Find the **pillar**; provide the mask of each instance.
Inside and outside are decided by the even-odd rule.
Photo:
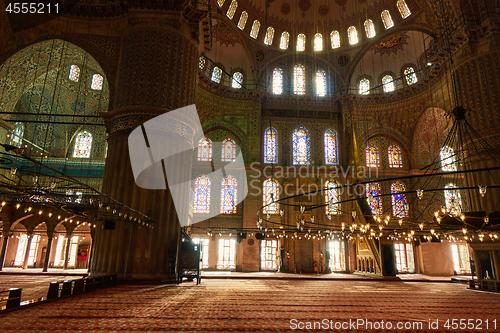
[[[48,270],[50,258],[51,250],[53,239],[53,235],[48,235],[48,241],[46,249],[45,258],[42,272],[47,272]]]
[[[5,260],[6,252],[10,235],[9,233],[3,233],[3,237],[2,246],[0,254],[0,271],[4,270],[3,269],[4,262]]]
[[[22,269],[27,269],[28,265],[28,261],[31,244],[32,243],[33,233],[28,233],[27,238],[28,236],[28,239],[25,254],[24,260],[23,264]]]
[[[175,109],[194,104],[198,61],[198,19],[189,5],[180,11],[164,11],[156,13],[154,18],[148,13],[138,10],[133,13],[123,39],[116,87],[114,109],[103,115],[109,133],[108,144],[108,155],[105,167],[102,191],[118,201],[148,216],[154,221],[152,229],[116,216],[112,217],[116,224],[114,230],[105,230],[102,222],[97,229],[94,240],[92,259],[90,265],[90,275],[117,274],[119,278],[137,279],[146,278],[172,282],[176,280],[175,271],[180,232],[180,226],[171,193],[169,188],[152,190],[142,188],[137,186],[133,175],[128,146],[129,135],[136,127],[153,118]],[[193,143],[197,125],[189,119],[180,117],[168,125],[168,130],[178,134],[159,148],[166,150],[175,149],[187,142]],[[179,178],[191,177],[191,158],[178,161]],[[190,10],[191,21],[187,21],[180,12]]]
[[[69,258],[70,254],[71,241],[72,235],[73,234],[69,233],[67,235],[66,247],[65,250],[64,263],[63,268],[64,270],[68,269]]]

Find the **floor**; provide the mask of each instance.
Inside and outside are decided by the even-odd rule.
[[[500,328],[500,294],[467,290],[465,284],[395,281],[375,281],[276,279],[204,279],[199,286],[192,282],[178,285],[145,286],[137,285],[121,285],[0,315],[2,332],[21,332],[39,330],[74,332],[163,332],[280,332],[310,328],[316,331],[387,332],[498,332]]]

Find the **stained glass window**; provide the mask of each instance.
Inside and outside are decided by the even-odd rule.
[[[69,79],[75,82],[78,82],[80,74],[80,68],[76,65],[72,65],[70,66]]]
[[[222,70],[218,67],[216,65],[213,69],[212,73],[211,80],[217,83],[220,83],[222,74]]]
[[[368,95],[370,92],[370,82],[367,78],[363,78],[360,82],[359,87],[359,93],[362,95]]]
[[[262,211],[266,214],[279,214],[279,202],[271,203],[279,199],[280,193],[280,188],[279,184],[277,180],[272,178],[269,178],[264,182],[263,187],[263,206],[265,206]]]
[[[260,29],[260,22],[257,20],[256,19],[253,23],[252,28],[250,34],[250,35],[252,38],[257,39],[258,34]]]
[[[209,138],[203,137],[205,138],[201,138],[198,144],[198,155],[197,160],[200,161],[212,161],[212,142]]]
[[[314,37],[314,51],[322,51],[323,49],[323,39],[322,34],[318,33],[316,33]]]
[[[107,158],[108,148],[108,143],[106,143],[105,156],[105,158]]]
[[[192,212],[202,214],[210,214],[210,200],[211,182],[209,177],[205,175],[200,175],[195,179],[194,194],[194,208]]]
[[[222,7],[225,1],[226,0],[217,0],[217,2],[220,8],[221,7]]]
[[[305,127],[301,126],[295,129],[292,136],[293,152],[293,165],[310,165],[311,154],[310,133]]]
[[[325,160],[325,164],[328,165],[337,165],[339,161],[338,160],[337,136],[337,132],[333,129],[327,129],[324,134],[324,138]]]
[[[102,90],[103,82],[103,76],[99,74],[95,74],[92,76],[91,89],[96,90]]]
[[[336,180],[330,180],[325,183],[325,198],[326,210],[326,214],[335,215],[340,213],[340,205],[338,202],[342,200],[340,196],[341,192],[340,185]]]
[[[398,0],[397,2],[397,6],[402,17],[404,19],[410,16],[411,14],[411,12],[405,1],[406,0]]]
[[[264,132],[264,163],[278,163],[278,133],[276,129],[272,127],[268,127]]]
[[[415,72],[413,68],[414,67],[408,67],[404,70],[404,74],[406,79],[407,84],[410,85],[417,83],[418,80]]]
[[[294,66],[294,93],[298,95],[304,95],[305,93],[305,68],[302,64],[298,64]]]
[[[348,29],[348,35],[349,43],[350,45],[354,45],[358,43],[358,35],[357,30],[354,26],[350,26]]]
[[[237,180],[234,176],[228,175],[222,179],[221,188],[221,201],[220,214],[235,214],[237,207]]]
[[[442,171],[457,171],[456,162],[455,164],[456,159],[454,151],[451,147],[445,146],[440,151],[440,155],[441,161]]]
[[[389,168],[401,168],[403,167],[402,154],[400,147],[394,144],[389,146],[388,151]]]
[[[305,34],[302,33],[298,35],[297,39],[297,43],[296,50],[300,52],[301,51],[305,51],[305,48],[306,38]]]
[[[280,43],[280,49],[286,50],[287,48],[288,50],[289,40],[290,34],[286,31],[284,31],[281,36]]]
[[[364,25],[367,38],[372,38],[376,36],[375,27],[373,21],[370,19],[369,19],[365,21]]]
[[[316,72],[316,94],[318,97],[322,97],[326,96],[326,75],[325,71],[321,70],[320,70]]]
[[[381,14],[381,16],[384,26],[386,30],[394,26],[394,23],[391,16],[389,11],[388,10],[384,10]]]
[[[376,145],[372,144],[371,144],[366,147],[366,166],[369,167],[380,167],[379,149]]]
[[[273,27],[268,27],[264,40],[264,44],[269,45],[271,45],[273,41],[274,37],[274,33],[275,31]]]
[[[232,0],[232,1],[228,9],[227,14],[226,14],[229,19],[232,20],[236,11],[238,4],[236,0]]]
[[[234,88],[238,89],[242,88],[243,78],[243,74],[240,72],[236,72],[233,74],[232,83],[232,88]]]
[[[445,186],[445,198],[446,208],[449,213],[456,216],[460,214],[462,209],[461,196],[459,190],[458,190],[456,185],[452,183],[451,183]]]
[[[17,147],[21,147],[22,143],[22,139],[24,134],[24,126],[22,123],[18,122],[16,122],[14,126],[14,131],[13,129],[12,135],[10,141],[10,145],[16,146]]]
[[[230,138],[226,138],[222,143],[222,147],[221,160],[225,162],[234,162],[236,159],[236,144],[234,140]]]
[[[240,30],[244,30],[245,27],[248,19],[248,13],[245,11],[244,10],[241,14],[238,24],[239,25],[237,25]]]
[[[384,92],[386,93],[393,92],[395,89],[394,81],[392,76],[390,75],[386,75],[382,78],[383,88]]]
[[[381,192],[381,187],[380,183],[375,182],[377,183],[370,183],[366,184],[366,190],[367,200],[370,206],[373,215],[381,215],[383,212]],[[370,193],[372,195],[372,199],[370,202]]]
[[[280,68],[275,68],[273,71],[273,80],[272,84],[273,94],[281,95],[283,91],[283,70]]]
[[[330,35],[331,39],[331,48],[334,49],[339,48],[341,45],[340,35],[338,31],[332,31]]]
[[[85,131],[84,131],[82,132],[81,132],[76,136],[74,148],[73,157],[82,158],[89,158],[92,144],[92,136],[89,132]]]
[[[199,61],[199,67],[201,71],[204,67],[205,65],[205,61],[206,62],[204,57],[202,56],[200,56]]]
[[[403,218],[408,216],[408,212],[409,208],[406,196],[403,192],[405,192],[406,188],[405,184],[399,181],[397,181],[391,185],[392,203],[393,215],[399,218]]]

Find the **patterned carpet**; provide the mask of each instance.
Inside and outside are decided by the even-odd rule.
[[[0,316],[2,332],[46,331],[85,332],[158,332],[162,331],[177,332],[206,332],[281,332],[313,326],[317,322],[316,331],[369,332],[373,331],[404,332],[500,332],[500,294],[467,290],[462,284],[440,283],[369,281],[278,280],[239,280],[213,279],[204,281],[198,286],[194,283],[160,286],[122,285],[5,314]],[[439,320],[437,329],[429,329],[429,321]],[[397,323],[407,323],[409,329],[396,329]],[[386,328],[389,321],[393,326],[391,330],[376,330],[377,326]],[[473,324],[473,328],[460,329],[460,319],[467,319],[461,323],[466,326]],[[353,326],[359,318],[366,321]],[[455,329],[452,325],[451,319],[457,319]],[[448,330],[444,326],[448,319],[450,326]],[[423,326],[410,326],[419,321]],[[373,330],[366,324],[367,319],[371,323]],[[492,320],[497,320],[495,329]]]

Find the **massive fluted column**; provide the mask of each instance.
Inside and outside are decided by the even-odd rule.
[[[196,17],[189,22],[181,17],[181,12],[168,12],[164,11],[156,13],[138,11],[131,14],[130,25],[124,36],[120,59],[115,102],[114,109],[104,116],[109,133],[108,150],[103,183],[103,192],[117,200],[149,216],[155,221],[153,229],[128,221],[117,221],[115,230],[104,230],[101,225],[96,233],[90,269],[92,275],[117,273],[120,278],[131,278],[136,279],[147,278],[173,282],[175,278],[175,263],[180,231],[180,227],[170,190],[149,190],[138,187],[134,181],[128,147],[128,138],[131,131],[144,122],[169,111],[195,103],[195,95],[198,51],[197,46],[198,23]],[[169,135],[169,142],[164,143],[164,149],[193,142],[197,125],[188,119],[180,117],[171,123],[168,129],[177,135]],[[183,176],[191,174],[191,161],[179,161],[179,171]]]

